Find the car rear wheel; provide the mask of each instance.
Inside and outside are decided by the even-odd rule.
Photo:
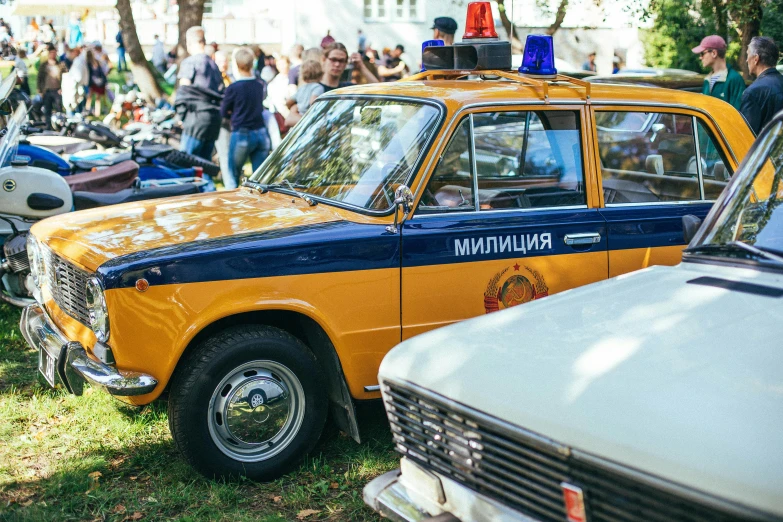
[[[328,406],[320,367],[312,353],[303,343],[286,332],[274,327],[253,325],[234,327],[216,334],[200,344],[182,363],[173,376],[169,401],[169,425],[176,445],[190,464],[208,477],[234,478],[242,476],[261,481],[273,480],[290,470],[316,443],[322,431]]]

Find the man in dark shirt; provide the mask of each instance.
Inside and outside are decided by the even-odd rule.
[[[779,49],[772,38],[766,37],[754,37],[749,45],[747,62],[749,71],[757,79],[744,91],[740,110],[754,132],[758,135],[765,124],[771,120],[776,113],[783,109],[783,77],[775,67],[779,58]]]
[[[205,92],[218,93],[223,92],[223,81],[221,72],[213,60],[205,54],[206,42],[203,27],[197,26],[189,28],[186,34],[186,46],[190,56],[181,62],[178,76],[180,87],[195,87]],[[183,120],[183,132],[180,149],[185,152],[196,155],[211,161],[215,139],[219,133],[220,123],[219,106],[212,107],[200,105],[195,115],[186,110]]]
[[[262,103],[265,96],[265,84],[256,80],[252,70],[255,56],[251,49],[244,47],[235,52],[235,60],[237,71],[236,81],[227,87],[221,107],[221,117],[231,119],[231,134],[229,152],[229,172],[224,175],[225,188],[235,188],[240,181],[244,164],[250,158],[254,172],[269,155],[271,147],[269,135],[264,124]]]

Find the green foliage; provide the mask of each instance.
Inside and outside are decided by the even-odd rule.
[[[727,29],[725,34],[721,28],[725,26],[726,6],[722,5],[718,11],[713,10],[714,2],[698,0],[652,0],[644,15],[654,18],[653,27],[643,35],[643,43],[645,47],[645,58],[649,65],[656,67],[686,69],[696,71],[702,71],[699,57],[691,51],[706,35],[719,34],[725,38],[730,46],[727,56],[730,63],[739,55],[738,43],[733,49],[731,44],[739,40],[735,29]]]
[[[761,34],[767,36],[772,37],[780,46],[783,41],[783,0],[772,0],[764,7],[761,28]]]

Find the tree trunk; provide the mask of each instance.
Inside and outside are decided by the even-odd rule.
[[[201,25],[203,17],[205,0],[178,0],[179,10],[179,17],[178,22],[179,36],[177,52],[179,58],[187,57],[188,53],[186,47],[186,33],[189,28]]]
[[[519,54],[523,52],[523,45],[517,36],[517,32],[512,30],[512,22],[507,15],[505,5],[505,0],[497,0],[498,9],[503,27],[508,35],[512,45],[512,53]]]
[[[131,7],[130,0],[117,0],[116,7],[120,15],[120,19],[119,23],[122,34],[123,40],[130,63],[130,68],[135,82],[138,86],[141,92],[149,96],[154,100],[162,96],[162,92],[152,72],[151,67],[144,54],[143,50],[139,41]]]
[[[715,27],[716,33],[728,41],[728,15],[725,3],[725,0],[711,0],[713,14],[715,17]]]
[[[563,22],[565,17],[568,6],[569,0],[561,0],[558,8],[556,12],[556,16],[554,21],[546,31],[546,34],[552,35],[559,29]]]
[[[762,4],[764,0],[736,0],[730,4],[729,13],[732,19],[737,25],[737,30],[741,38],[741,50],[738,64],[745,79],[750,79],[747,63],[748,47],[753,37],[759,36],[763,13]]]

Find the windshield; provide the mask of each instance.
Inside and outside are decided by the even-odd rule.
[[[395,188],[406,182],[434,133],[439,110],[428,104],[390,99],[341,99],[320,100],[312,105],[301,122],[295,126],[285,140],[253,175],[251,181],[273,188],[291,190],[289,183],[301,193],[374,211],[385,211],[393,206]]]
[[[15,158],[18,146],[19,136],[21,127],[27,120],[27,110],[24,102],[21,102],[8,121],[6,132],[0,140],[0,167],[4,167],[9,166],[11,161]]]
[[[783,254],[783,163],[783,122],[777,122],[766,135],[762,136],[741,170],[736,190],[716,219],[712,228],[706,232],[702,241],[689,250],[712,246],[731,245],[737,246],[737,242],[755,247],[755,249],[774,254]],[[738,256],[733,250],[727,250],[722,253],[718,251],[709,253],[711,255]],[[742,251],[749,252],[749,248]]]

